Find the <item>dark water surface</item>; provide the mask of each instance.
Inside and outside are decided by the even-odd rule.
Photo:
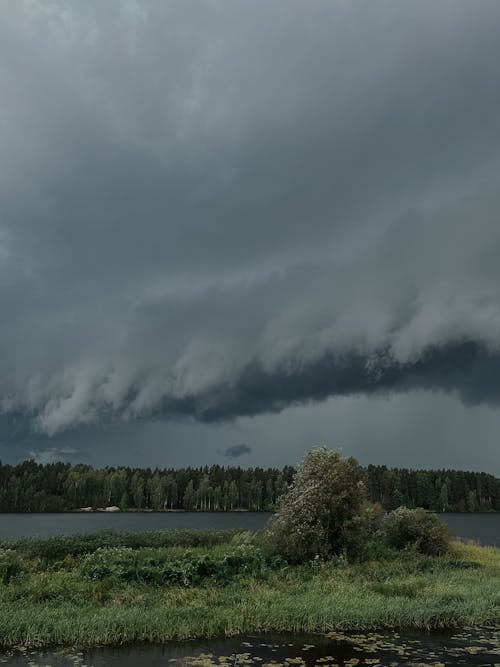
[[[491,545],[500,547],[500,513],[474,513],[470,514],[450,513],[439,514],[441,519],[445,521],[453,534],[462,539],[476,541],[484,545]]]
[[[68,650],[50,653],[12,653],[0,657],[4,664],[27,667],[70,667],[105,667],[113,666],[134,667],[144,665],[151,667],[183,665],[197,667],[221,666],[226,667],[269,667],[286,666],[313,667],[396,666],[403,665],[445,667],[470,666],[494,667],[500,663],[500,631],[491,629],[442,634],[408,633],[370,633],[359,635],[334,633],[330,636],[289,634],[250,636],[211,641],[174,643],[158,645],[106,648],[99,648],[81,652]]]
[[[47,536],[92,533],[104,530],[113,530],[119,532],[140,532],[169,529],[210,529],[217,530],[230,529],[257,530],[263,527],[271,515],[267,513],[247,512],[126,512],[115,513],[98,512],[94,513],[46,513],[14,514],[0,513],[0,537]]]
[[[0,514],[0,539],[10,537],[63,535],[95,532],[107,529],[125,532],[139,532],[152,530],[185,528],[192,529],[230,529],[257,530],[263,527],[271,515],[267,513],[241,512],[225,513],[180,512],[129,513],[66,513],[44,514]],[[453,533],[464,540],[474,540],[487,545],[500,546],[500,513],[480,513],[464,514],[447,513],[438,515],[450,526]]]

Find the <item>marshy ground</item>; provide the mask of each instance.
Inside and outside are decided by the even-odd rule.
[[[56,645],[85,647],[214,638],[261,633],[318,633],[393,630],[422,630],[492,625],[500,621],[500,549],[455,543],[447,556],[429,557],[411,551],[380,550],[377,556],[352,564],[339,558],[290,567],[282,559],[266,555],[253,535],[204,531],[170,531],[138,535],[102,534],[92,536],[20,540],[2,545],[0,556],[0,639],[4,648],[37,649]]]

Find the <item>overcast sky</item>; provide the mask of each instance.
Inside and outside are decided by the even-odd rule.
[[[180,465],[217,462],[267,466],[297,463],[306,449],[322,442],[368,462],[411,466],[476,468],[500,474],[500,5],[499,0],[348,0],[157,1],[3,0],[0,5],[0,453],[3,461],[64,459],[95,464]]]

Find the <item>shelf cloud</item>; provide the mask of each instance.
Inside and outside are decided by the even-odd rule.
[[[3,423],[16,421],[45,436],[112,421],[192,419],[211,423],[274,412],[335,396],[386,395],[417,390],[454,394],[466,405],[500,403],[500,77],[499,2],[311,2],[152,2],[22,2],[5,4],[0,25],[0,84],[4,92],[0,118],[0,309],[0,407]],[[240,444],[225,451],[227,457],[247,453]]]

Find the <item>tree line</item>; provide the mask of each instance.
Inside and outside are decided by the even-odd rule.
[[[0,465],[0,512],[49,512],[73,510],[85,507],[103,507],[115,505],[121,509],[156,510],[219,511],[247,510],[254,511],[273,511],[278,498],[288,489],[295,472],[294,467],[274,468],[247,468],[217,465],[176,469],[113,467],[98,469],[89,465],[58,462],[42,465],[30,459],[17,465]],[[500,511],[500,479],[485,473],[450,470],[416,470],[370,465],[364,471],[369,498],[387,509],[393,509],[402,505],[412,508],[421,507],[437,511]]]

